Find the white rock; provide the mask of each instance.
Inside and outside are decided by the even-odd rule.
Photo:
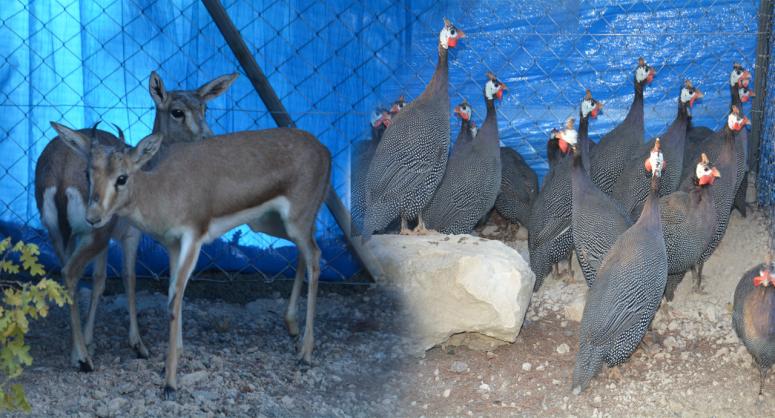
[[[443,395],[444,398],[448,398],[449,397],[451,393],[451,389],[448,388],[444,390]]]
[[[562,354],[568,353],[569,351],[569,346],[565,343],[561,343],[556,349],[557,353]]]
[[[577,322],[581,322],[582,317],[586,300],[586,291],[582,291],[583,293],[574,293],[574,299],[567,303],[564,308],[564,316],[566,320]],[[583,287],[586,290],[586,286]]]
[[[418,349],[426,350],[446,341],[453,334],[469,332],[480,333],[503,341],[514,342],[519,332],[529,304],[535,277],[525,260],[513,249],[498,241],[477,238],[467,235],[449,236],[439,235],[417,236],[381,235],[372,238],[367,244],[374,258],[380,261],[383,281],[401,291],[408,311],[413,317],[413,333]]]
[[[532,367],[531,363],[527,362],[526,362],[521,365],[523,371],[529,371],[533,368]]]
[[[465,372],[468,368],[468,367],[467,363],[460,361],[455,361],[451,364],[450,369],[451,371],[457,373],[461,373]]]

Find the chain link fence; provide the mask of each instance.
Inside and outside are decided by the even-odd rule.
[[[519,151],[541,176],[546,170],[545,141],[550,130],[574,115],[586,87],[605,104],[605,114],[591,125],[590,134],[595,140],[622,120],[634,95],[631,81],[638,57],[643,56],[658,72],[646,95],[646,127],[649,138],[664,131],[676,114],[675,101],[684,79],[691,79],[706,95],[694,112],[693,123],[716,129],[722,125],[729,102],[728,77],[734,62],[741,63],[759,78],[766,69],[755,68],[759,4],[748,0],[671,2],[483,1],[279,0],[269,1],[225,0],[221,1],[297,126],[315,134],[331,151],[333,158],[332,187],[347,205],[350,198],[350,145],[370,137],[369,115],[377,105],[387,105],[403,94],[410,100],[420,94],[435,68],[437,39],[445,16],[468,34],[450,56],[450,90],[452,106],[466,98],[473,106],[476,121],[485,118],[482,94],[486,71],[493,71],[511,89],[498,108],[502,142]],[[47,121],[55,120],[80,129],[102,119],[122,127],[133,144],[152,131],[154,108],[146,87],[151,70],[157,70],[169,89],[192,89],[221,74],[243,72],[204,6],[197,0],[54,0],[49,2],[9,0],[0,9],[0,123],[0,233],[48,243],[39,221],[32,190],[36,158],[54,134]],[[240,228],[203,249],[198,276],[230,281],[249,273],[269,280],[294,274],[296,250],[290,243]],[[215,134],[275,126],[272,117],[244,75],[208,107],[208,121]],[[357,280],[363,272],[331,214],[325,208],[319,216],[318,235],[324,258],[322,277],[329,280]],[[145,238],[139,251],[139,275],[167,276],[166,254],[155,242]],[[762,152],[759,184],[772,177],[772,152]],[[111,266],[118,266],[118,249],[111,249]],[[44,248],[50,264],[57,265],[49,246]],[[764,138],[773,138],[769,123]],[[458,121],[452,120],[454,139]]]

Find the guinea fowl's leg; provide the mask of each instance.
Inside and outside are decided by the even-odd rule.
[[[419,235],[429,235],[427,234],[432,233],[437,232],[431,229],[427,229],[423,220],[421,214],[418,214],[418,223],[415,229],[413,230],[414,234]]]
[[[620,372],[619,366],[614,366],[616,367],[609,368],[608,371],[608,376],[609,380],[614,380],[621,381],[622,379],[621,370]]]
[[[759,393],[757,393],[761,396],[763,392],[763,388],[766,377],[766,370],[767,369],[759,367],[760,376],[760,380]]]
[[[401,225],[399,234],[402,235],[410,235],[413,233],[412,232],[408,227],[406,218],[402,215],[400,217]]]
[[[696,293],[702,293],[702,272],[704,265],[703,261],[697,265],[692,268],[692,272],[694,285],[693,288]]]

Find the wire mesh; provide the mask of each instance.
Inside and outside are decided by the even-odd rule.
[[[733,61],[752,69],[755,59],[757,3],[746,0],[673,2],[665,1],[539,1],[527,2],[495,1],[269,0],[265,1],[223,0],[223,4],[296,124],[316,135],[330,150],[333,157],[332,187],[347,204],[350,198],[351,143],[369,138],[371,110],[404,95],[410,100],[418,96],[434,70],[441,17],[448,17],[468,34],[451,56],[450,87],[452,106],[466,98],[474,105],[474,119],[483,120],[482,90],[485,71],[492,71],[511,88],[498,110],[502,142],[518,150],[541,176],[547,168],[544,144],[549,131],[573,115],[586,87],[607,106],[603,117],[589,128],[595,140],[624,118],[632,98],[632,74],[639,55],[657,69],[657,78],[646,94],[647,137],[661,133],[675,116],[675,100],[683,80],[689,77],[706,94],[703,104],[694,109],[694,124],[721,127],[729,100],[727,80]],[[132,144],[152,130],[154,108],[147,91],[148,73],[156,69],[170,89],[193,89],[216,76],[242,70],[203,5],[198,0],[56,0],[48,2],[10,0],[0,8],[0,51],[4,60],[0,74],[0,208],[1,234],[23,233],[45,243],[32,191],[36,158],[54,134],[47,121],[54,120],[75,127],[90,126],[99,119],[122,126]],[[241,228],[204,249],[197,271],[214,271],[225,280],[252,273],[266,280],[294,275],[296,250],[287,242]],[[208,122],[215,134],[275,126],[262,102],[244,75],[208,107]],[[362,273],[331,214],[324,208],[318,220],[318,238],[324,253],[323,278],[344,281]],[[165,254],[156,243],[146,238],[141,245],[139,274],[166,276]],[[772,152],[763,152],[760,177],[772,184]],[[111,261],[118,257],[118,249],[112,248]],[[764,138],[773,138],[769,124]]]

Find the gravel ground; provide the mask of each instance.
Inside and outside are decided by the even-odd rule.
[[[232,296],[214,295],[203,282],[193,282],[184,307],[184,353],[180,362],[178,402],[161,402],[160,392],[167,337],[166,295],[152,289],[139,292],[139,318],[144,340],[153,353],[150,360],[138,360],[128,346],[125,296],[119,294],[104,298],[95,332],[94,361],[98,371],[82,374],[69,365],[70,338],[67,311],[56,308],[47,319],[34,323],[28,340],[35,360],[21,378],[33,407],[32,416],[263,416],[274,417],[319,416],[704,416],[775,416],[775,396],[758,397],[758,376],[750,357],[731,329],[731,297],[741,274],[764,257],[767,231],[761,214],[754,213],[745,220],[734,214],[724,240],[706,265],[704,293],[693,293],[688,275],[677,291],[675,301],[660,311],[647,341],[619,371],[618,375],[604,370],[580,396],[571,395],[570,382],[578,341],[578,321],[587,289],[576,265],[576,278],[547,279],[541,291],[535,294],[522,331],[516,342],[486,352],[451,346],[431,349],[421,358],[412,356],[400,303],[392,293],[382,288],[322,285],[317,309],[315,365],[306,367],[296,364],[294,341],[286,333],[282,319],[290,282],[265,285],[257,292],[232,287]],[[499,227],[497,221],[483,231],[503,239],[526,256],[524,234],[514,228]],[[775,377],[766,382],[765,394],[775,394]],[[88,288],[81,292],[82,303],[88,300]],[[165,283],[151,282],[159,290]]]
[[[549,279],[534,297],[525,324],[516,342],[487,352],[481,352],[459,347],[434,348],[408,368],[413,374],[414,388],[406,399],[411,416],[715,416],[775,416],[775,378],[771,374],[765,385],[765,396],[758,397],[758,371],[753,367],[752,358],[739,341],[731,327],[731,303],[735,286],[744,272],[763,259],[766,251],[766,228],[761,214],[751,212],[746,220],[735,213],[724,239],[705,267],[704,293],[698,294],[691,291],[691,279],[688,275],[679,288],[674,301],[659,313],[653,325],[656,333],[646,337],[647,344],[640,347],[629,361],[618,368],[619,376],[604,369],[585,392],[578,396],[572,395],[570,385],[578,342],[579,323],[569,319],[580,315],[586,290],[579,268],[575,266],[576,278]],[[511,241],[511,245],[526,254],[526,241]],[[500,230],[490,227],[496,236]]]
[[[150,360],[137,359],[128,347],[126,301],[124,295],[108,296],[101,306],[95,331],[94,360],[97,372],[82,373],[69,366],[70,331],[67,311],[56,309],[47,319],[34,323],[29,338],[34,363],[20,379],[33,406],[32,416],[265,416],[270,417],[327,416],[398,416],[400,406],[402,365],[412,363],[404,359],[407,340],[398,328],[406,321],[400,316],[397,300],[391,295],[366,286],[337,293],[328,289],[336,286],[322,285],[315,324],[316,347],[313,367],[297,365],[294,340],[287,334],[282,319],[289,291],[275,291],[244,305],[188,297],[184,306],[184,350],[178,374],[179,389],[177,402],[160,400],[167,336],[166,295],[142,291],[138,296],[139,319],[144,341],[152,352]],[[306,299],[302,298],[299,317],[303,318]],[[81,292],[82,303],[88,300],[88,288]],[[280,287],[289,288],[288,283],[280,283]]]

